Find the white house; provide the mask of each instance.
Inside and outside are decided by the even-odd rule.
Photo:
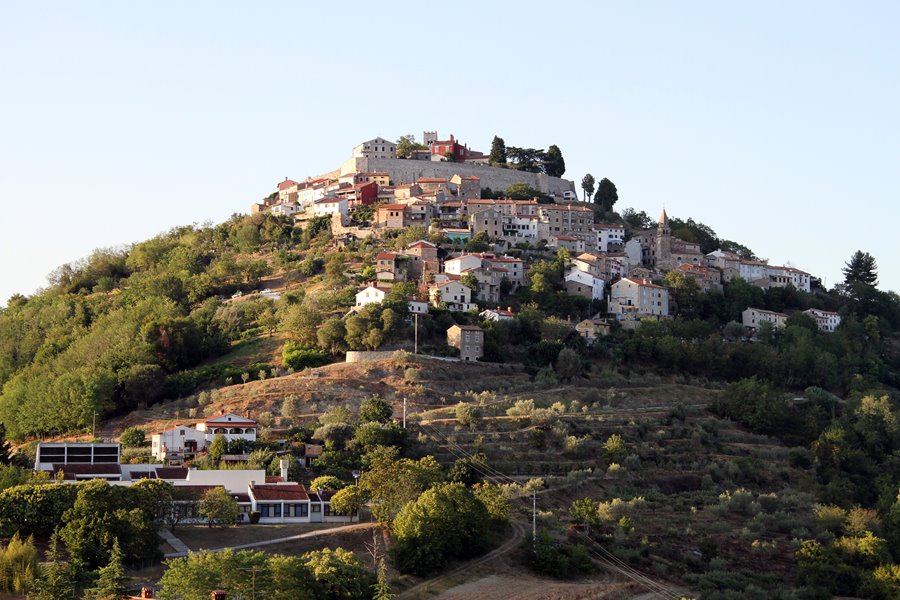
[[[183,460],[187,458],[192,458],[194,454],[205,449],[207,444],[206,433],[185,425],[177,425],[151,436],[151,452],[152,456],[162,461],[169,459]]]
[[[228,442],[237,439],[243,439],[249,441],[256,441],[257,437],[258,423],[254,420],[246,417],[242,417],[234,413],[226,413],[213,417],[211,417],[197,424],[196,429],[201,432],[205,433],[207,442],[211,443],[217,434],[222,434]]]
[[[357,158],[385,158],[392,159],[396,158],[396,143],[390,141],[380,137],[363,142],[354,147],[352,151],[352,157]]]
[[[669,302],[667,289],[643,278],[623,278],[611,286],[611,294],[609,304],[609,312],[614,314],[618,320],[632,320],[647,317],[665,317],[669,315],[668,308]]]
[[[316,200],[313,204],[313,216],[321,216],[337,214],[344,216],[348,215],[348,202],[346,198],[327,197]]]
[[[445,260],[444,267],[445,272],[456,275],[460,275],[464,272],[473,269],[480,268],[482,264],[482,257],[477,254],[462,254],[464,255]]]
[[[361,307],[370,304],[383,302],[387,294],[391,288],[371,285],[370,285],[365,288],[356,294],[356,307]]]
[[[443,303],[447,305],[448,309],[452,311],[468,311],[477,307],[471,300],[471,289],[463,284],[456,280],[448,280],[443,282],[433,284],[429,290],[429,297],[433,305],[437,307]]]
[[[260,513],[260,523],[305,523],[328,522],[351,522],[353,517],[349,515],[336,515],[331,512],[330,507],[331,492],[324,491],[318,492],[309,491],[302,485],[294,483],[286,484],[260,485],[256,484],[249,486],[249,495],[251,503],[251,509]]]
[[[609,252],[611,246],[615,249],[619,248],[624,242],[625,231],[624,226],[616,224],[604,224],[600,223],[593,226],[596,236],[596,240],[597,250],[601,252]]]
[[[408,309],[411,314],[416,315],[423,315],[428,314],[428,302],[424,300],[416,298],[410,298],[408,302]]]
[[[511,307],[507,307],[505,310],[498,307],[494,309],[487,309],[478,314],[484,320],[495,321],[511,320],[516,317]]]
[[[742,323],[745,327],[756,330],[764,321],[772,324],[774,328],[779,329],[784,328],[788,315],[782,313],[749,307],[742,312]]]
[[[834,332],[841,322],[841,317],[838,313],[812,308],[803,312],[810,316],[815,320],[820,331],[831,333]]]
[[[565,276],[565,284],[566,290],[569,295],[577,295],[586,297],[595,300],[602,300],[604,296],[604,290],[605,284],[604,280],[596,277],[584,271],[574,268]]]
[[[271,214],[279,216],[289,217],[301,211],[301,207],[295,203],[280,203],[271,207],[269,211]]]

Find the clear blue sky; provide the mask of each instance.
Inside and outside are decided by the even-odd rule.
[[[485,151],[496,133],[510,145],[536,147],[559,144],[568,165],[566,177],[578,181],[586,172],[615,181],[620,193],[619,209],[631,206],[657,216],[664,205],[670,215],[699,220],[778,264],[787,262],[824,278],[829,287],[840,280],[841,266],[858,247],[875,255],[883,289],[900,290],[897,223],[900,218],[900,35],[900,4],[893,2],[688,2],[416,2],[412,3],[79,2],[7,2],[0,9],[0,305],[13,293],[32,293],[58,265],[88,255],[93,248],[138,242],[177,225],[222,220],[269,193],[283,177],[300,178],[337,167],[358,141],[435,129]]]

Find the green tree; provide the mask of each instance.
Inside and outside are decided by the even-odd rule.
[[[237,502],[223,487],[217,487],[207,491],[200,502],[198,508],[198,513],[202,518],[206,519],[209,527],[217,526],[228,527],[235,525],[237,523],[240,512]]]
[[[326,599],[369,600],[376,577],[364,567],[360,559],[351,552],[342,548],[332,549],[327,548],[322,550],[309,552],[303,555],[303,561],[324,593]]]
[[[562,177],[566,169],[564,158],[558,146],[554,144],[550,146],[542,158],[543,170],[547,175],[555,177]]]
[[[215,435],[209,447],[207,456],[209,461],[214,464],[218,463],[226,452],[227,448],[227,442],[223,434],[219,433]]]
[[[598,184],[596,194],[594,197],[594,203],[598,205],[603,211],[608,212],[612,211],[613,207],[618,199],[617,189],[614,183],[607,178],[603,177]]]
[[[489,163],[494,165],[499,164],[506,164],[507,160],[507,153],[505,143],[503,139],[495,135],[492,141],[490,154],[489,155]]]
[[[95,587],[91,590],[90,597],[94,600],[120,600],[124,599],[127,591],[126,586],[126,579],[123,561],[124,559],[117,537],[113,542],[109,560],[107,564],[99,570],[99,576]]]
[[[320,489],[330,491],[336,491],[342,489],[346,485],[340,478],[330,475],[324,475],[315,478],[310,482],[310,490],[316,490]]]
[[[423,150],[428,148],[420,143],[416,142],[415,135],[413,134],[407,134],[400,137],[397,141],[396,153],[398,158],[408,159],[414,150]]]
[[[358,514],[359,510],[365,505],[367,499],[366,495],[360,487],[356,485],[350,485],[338,490],[332,497],[330,504],[331,510],[336,514],[344,514],[349,515]]]
[[[616,459],[624,456],[626,452],[626,447],[623,438],[618,434],[613,434],[604,442],[603,447],[607,455],[611,459]]]
[[[372,597],[373,600],[392,600],[397,596],[391,593],[391,589],[389,584],[386,565],[384,559],[381,559],[379,565],[376,584],[374,586],[374,594]]]
[[[328,352],[333,356],[346,348],[345,342],[346,330],[343,320],[337,317],[331,317],[323,322],[316,332],[318,344],[321,349]]]
[[[123,447],[130,448],[135,448],[142,447],[146,442],[146,435],[144,429],[134,426],[126,429],[121,435],[119,440]]]
[[[516,182],[508,186],[506,194],[507,198],[517,200],[531,200],[537,197],[544,197],[543,193],[531,187],[527,184],[523,182]]]
[[[64,561],[59,545],[59,537],[55,532],[51,537],[48,549],[45,555],[45,560],[40,566],[41,575],[35,582],[34,590],[28,595],[29,600],[57,600],[70,597],[73,593],[74,572],[68,562]]]
[[[588,202],[591,198],[594,192],[595,188],[595,179],[592,174],[588,173],[583,178],[581,183],[581,187],[583,191],[583,197],[585,202]]]
[[[392,550],[398,569],[403,573],[427,574],[443,566],[450,560],[475,556],[484,549],[487,541],[484,533],[489,521],[489,517],[486,508],[467,487],[459,483],[438,484],[420,495],[418,499],[404,506],[394,521],[392,531],[395,543]]]
[[[366,456],[369,464],[360,477],[359,486],[371,499],[373,517],[383,523],[390,523],[405,504],[413,500],[420,494],[442,478],[442,471],[440,466],[431,455],[415,461],[407,458],[399,458],[399,450],[395,447],[376,447]]]
[[[455,412],[456,417],[459,423],[472,429],[476,428],[481,419],[480,411],[477,406],[466,402],[459,402],[456,407]]]
[[[376,394],[365,399],[361,404],[359,412],[359,418],[362,423],[371,422],[388,423],[391,419],[393,414],[393,410],[390,404],[380,396]]]
[[[581,375],[582,369],[582,362],[578,352],[570,348],[563,348],[559,353],[554,367],[556,372],[561,379],[569,381],[572,379]]]
[[[849,285],[860,284],[868,286],[877,286],[878,281],[876,261],[873,256],[858,249],[851,257],[842,270],[845,277],[845,284]]]
[[[507,153],[508,163],[518,170],[535,173],[541,172],[543,165],[544,151],[539,149],[527,148],[522,148],[507,146]]]

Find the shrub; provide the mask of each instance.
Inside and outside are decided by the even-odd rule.
[[[251,511],[249,514],[249,523],[254,524],[258,524],[260,520],[261,514],[259,511]]]
[[[146,435],[143,429],[138,427],[128,427],[122,434],[119,439],[119,440],[123,447],[128,448],[137,448],[143,446],[146,442]]]

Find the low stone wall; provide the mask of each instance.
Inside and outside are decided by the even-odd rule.
[[[371,362],[390,359],[396,351],[347,351],[345,362],[348,363],[354,363]]]

